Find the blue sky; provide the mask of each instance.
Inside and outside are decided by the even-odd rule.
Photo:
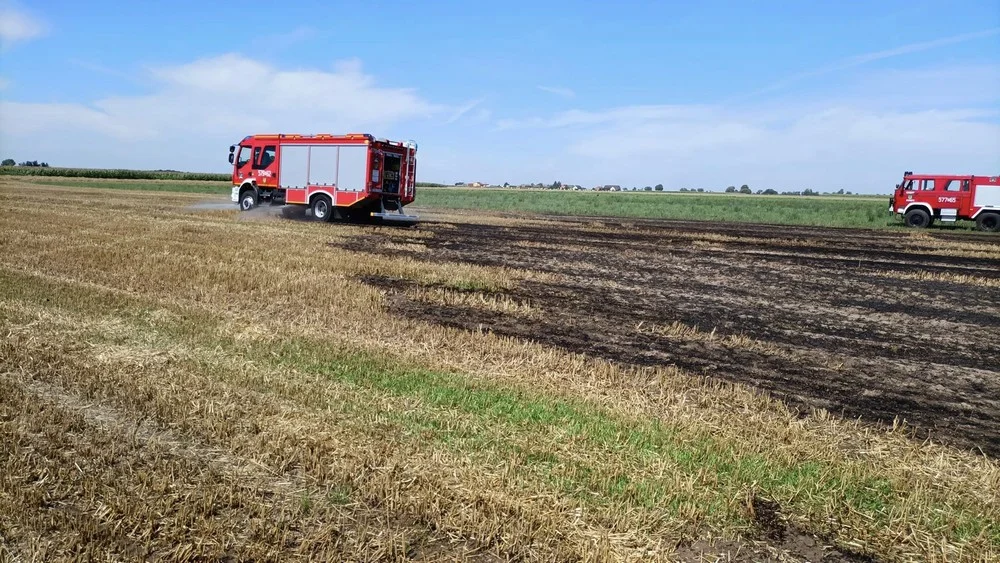
[[[44,160],[56,165],[225,171],[228,144],[252,132],[367,132],[420,142],[418,177],[424,181],[552,182],[717,189],[747,183],[756,188],[888,191],[904,170],[1000,174],[1000,8],[996,1],[768,2],[503,2],[136,2],[0,1],[0,156]]]

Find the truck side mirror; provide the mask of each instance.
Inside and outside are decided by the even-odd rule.
[[[228,156],[228,160],[231,165],[234,161],[234,154],[232,153],[231,152]]]

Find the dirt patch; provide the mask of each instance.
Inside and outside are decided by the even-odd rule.
[[[737,563],[779,562],[814,563],[873,563],[878,560],[866,556],[843,551],[816,537],[805,533],[796,533],[779,542],[712,541],[700,541],[678,548],[674,555],[675,561],[686,563],[714,563],[722,561]]]
[[[788,524],[781,513],[781,509],[777,502],[754,495],[748,499],[748,508],[755,526],[757,539],[733,540],[698,541],[679,547],[674,556],[676,561],[691,562],[715,562],[719,561],[748,562],[772,561],[777,562],[842,563],[872,563],[876,560],[866,555],[839,548],[832,542]]]
[[[976,279],[1000,280],[1000,242],[995,238],[942,232],[916,241],[908,233],[752,225],[725,225],[671,221],[593,221],[574,219],[516,226],[426,222],[415,228],[424,236],[408,241],[406,231],[387,237],[369,234],[335,243],[345,248],[435,262],[471,263],[550,273],[552,282],[523,282],[505,296],[529,303],[540,314],[530,322],[495,310],[408,299],[404,280],[372,277],[363,281],[384,290],[397,314],[466,330],[489,330],[497,334],[535,341],[625,364],[677,366],[695,374],[753,385],[808,413],[816,407],[881,425],[904,419],[918,436],[1000,456],[1000,309],[1000,288],[933,279],[893,278],[893,273],[948,272]],[[681,325],[698,331],[697,337],[648,334],[641,326]],[[976,246],[973,255],[951,254],[939,244],[961,245],[968,241]],[[404,251],[406,243],[419,241],[427,250],[416,254]]]

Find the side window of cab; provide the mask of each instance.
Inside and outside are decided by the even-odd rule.
[[[255,151],[255,162],[254,169],[264,169],[274,162],[276,155],[276,145],[268,145],[263,148],[263,153]]]
[[[944,191],[955,192],[961,191],[965,192],[969,191],[969,180],[958,180],[954,179],[948,181],[944,187]]]
[[[243,146],[240,149],[237,162],[237,168],[242,168],[251,160],[252,150],[250,147]]]

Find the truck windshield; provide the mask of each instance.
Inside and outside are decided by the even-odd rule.
[[[252,152],[252,148],[248,147],[241,146],[237,162],[237,168],[242,168],[251,158]]]

